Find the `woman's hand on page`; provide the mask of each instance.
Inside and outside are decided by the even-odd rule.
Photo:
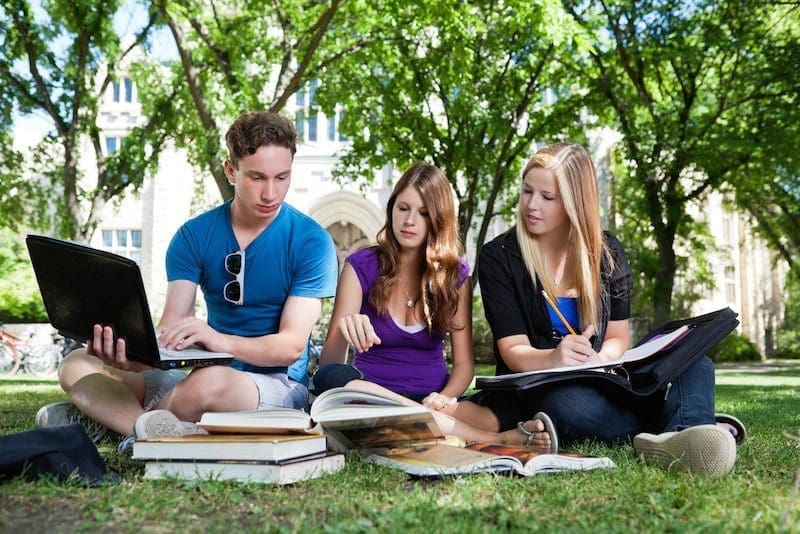
[[[437,392],[433,392],[427,396],[421,401],[423,405],[432,410],[438,411],[443,409],[448,406],[456,403],[457,399]]]
[[[207,350],[215,352],[230,352],[225,342],[224,336],[209,326],[205,321],[192,317],[186,317],[175,322],[164,328],[160,331],[158,341],[160,346],[176,350],[182,350],[193,345],[197,345],[201,346]]]
[[[374,345],[378,345],[382,342],[375,332],[370,320],[366,315],[360,314],[351,314],[341,318],[339,322],[339,327],[344,337],[350,345],[354,346],[356,352],[361,353],[366,351]]]
[[[593,325],[589,325],[581,335],[569,335],[565,336],[551,354],[551,367],[555,368],[560,367],[572,366],[585,364],[593,358],[597,360],[597,355],[592,346],[590,339],[595,330]]]
[[[104,326],[96,323],[93,328],[93,339],[86,346],[87,353],[95,356],[105,364],[115,368],[127,371],[139,372],[149,369],[153,368],[140,362],[129,360],[126,355],[126,348],[125,339],[121,337],[115,340],[113,328],[109,326]]]

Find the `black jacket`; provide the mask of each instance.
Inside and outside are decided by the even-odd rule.
[[[493,333],[496,374],[506,374],[512,372],[501,358],[497,345],[497,340],[511,335],[526,334],[534,347],[544,349],[556,347],[561,338],[553,330],[543,295],[536,290],[522,258],[514,227],[484,245],[479,254],[479,280],[485,315]],[[605,231],[604,236],[614,261],[614,270],[610,273],[605,256],[602,261],[601,324],[596,325],[597,333],[593,340],[594,349],[600,351],[609,320],[626,320],[630,315],[631,277],[630,267],[621,244],[611,233]]]

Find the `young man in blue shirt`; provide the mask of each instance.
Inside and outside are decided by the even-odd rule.
[[[188,375],[181,370],[160,371],[126,358],[124,332],[115,333],[110,326],[95,325],[93,341],[66,357],[59,369],[60,384],[73,402],[43,406],[35,418],[39,427],[78,421],[86,425],[88,418],[120,434],[146,438],[203,432],[194,424],[204,412],[253,410],[279,406],[301,408],[307,404],[307,372],[309,333],[321,314],[322,299],[335,295],[337,265],[334,244],[329,234],[317,223],[283,201],[290,187],[296,136],[292,123],[275,113],[245,113],[233,123],[225,136],[230,158],[225,161],[225,172],[234,189],[233,199],[186,222],[173,237],[166,256],[168,287],[164,312],[157,327],[160,345],[177,350],[196,344],[216,352],[232,353],[236,359],[228,366],[196,368]],[[208,321],[195,317],[194,310],[198,286],[202,289],[208,312]]]

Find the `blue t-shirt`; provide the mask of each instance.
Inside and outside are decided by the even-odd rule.
[[[224,263],[227,255],[240,249],[231,225],[231,200],[186,222],[173,237],[167,252],[166,264],[168,281],[185,280],[198,284],[203,292],[208,312],[208,324],[221,333],[249,337],[257,337],[278,332],[283,308],[287,298],[291,296],[322,298],[334,296],[338,271],[334,244],[329,234],[315,221],[284,202],[276,218],[244,250],[243,305],[229,303],[223,296],[223,287],[235,277],[226,271]],[[307,384],[308,345],[296,363],[289,368],[283,367],[258,367],[239,361],[232,362],[231,366],[241,370],[264,373],[284,372],[300,383]]]
[[[578,332],[580,328],[579,316],[577,298],[573,297],[557,297],[556,305],[561,313],[575,331]],[[549,303],[546,303],[547,310],[554,330],[562,336],[568,335],[569,331],[567,327],[558,315],[553,310]]]

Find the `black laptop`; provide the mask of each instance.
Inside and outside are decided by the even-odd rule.
[[[85,342],[93,338],[93,324],[110,325],[126,342],[128,358],[162,369],[230,363],[233,359],[231,354],[210,352],[199,348],[189,348],[179,351],[159,347],[146,296],[140,270],[137,264],[129,258],[75,243],[37,235],[28,235],[26,241],[33,267],[47,314],[51,323],[62,335]]]

